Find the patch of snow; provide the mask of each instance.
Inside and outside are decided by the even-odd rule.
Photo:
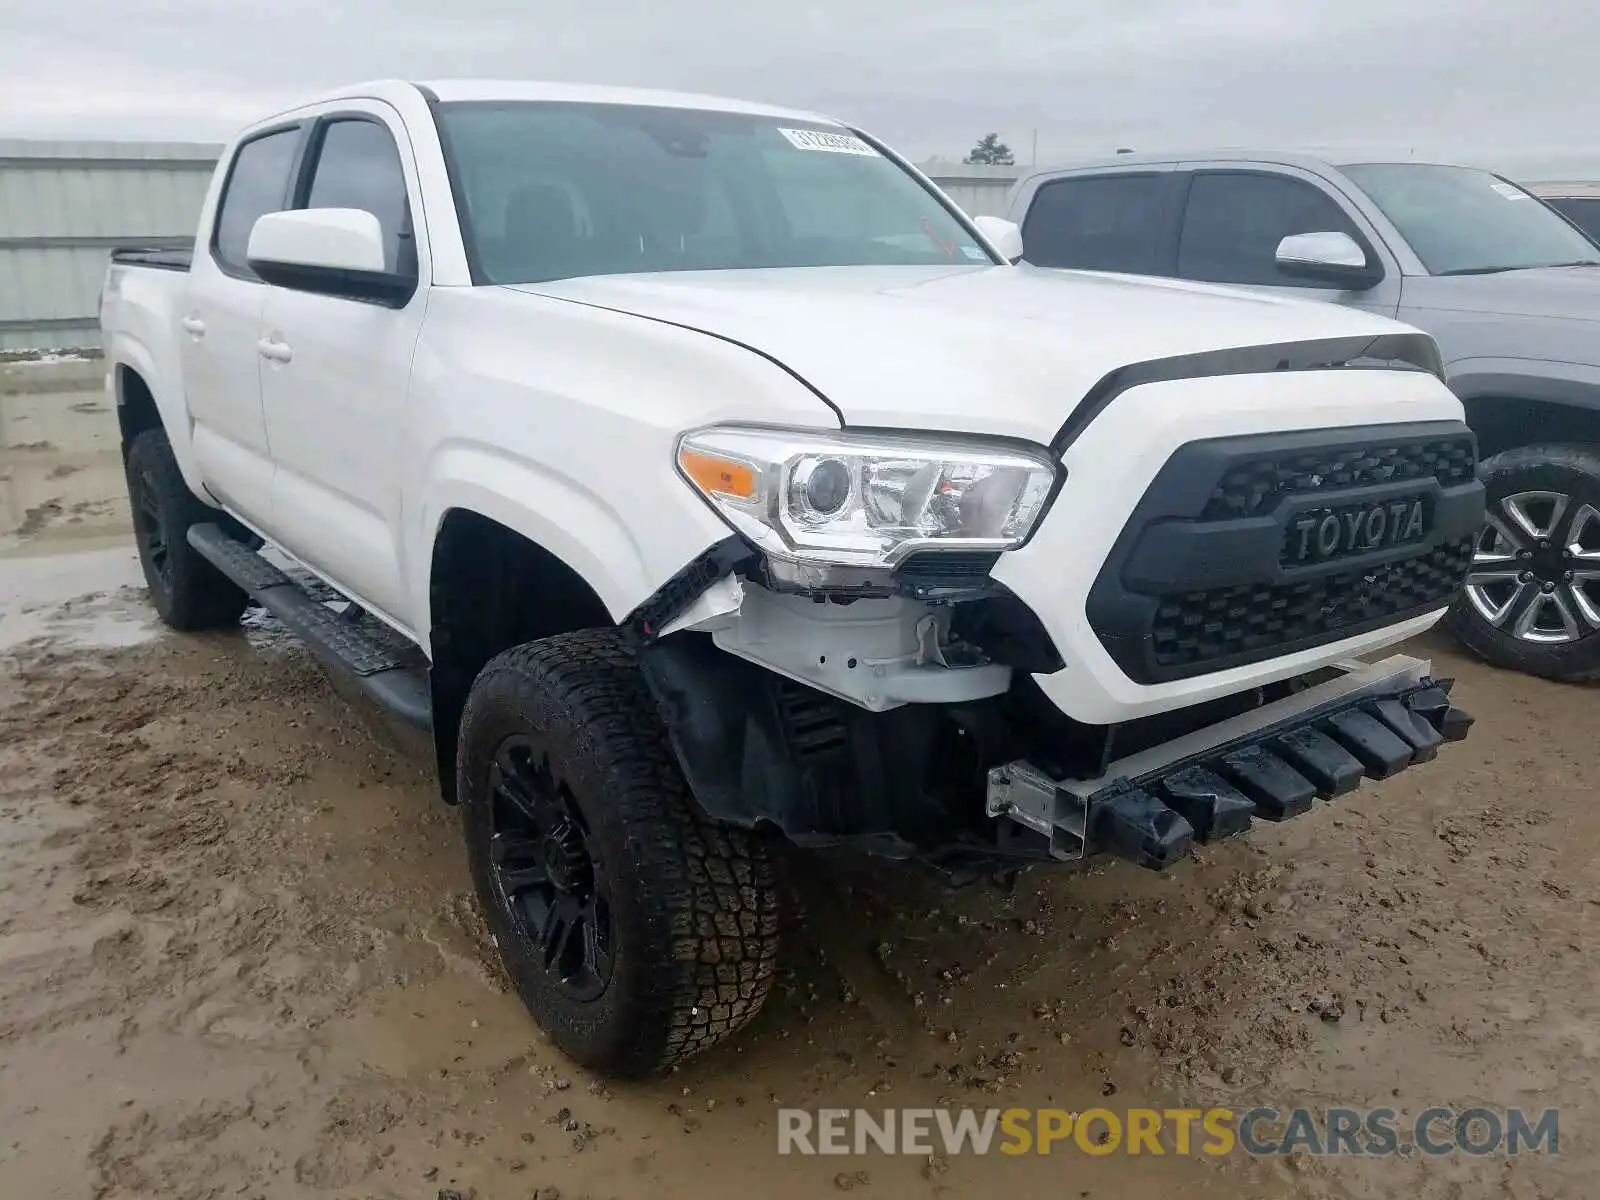
[[[21,367],[34,367],[54,365],[60,363],[83,362],[91,361],[88,356],[78,352],[64,351],[62,352],[49,352],[33,357],[17,360],[14,365]]]

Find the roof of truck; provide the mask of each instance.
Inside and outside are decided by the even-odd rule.
[[[1356,151],[1342,151],[1336,154],[1315,154],[1307,152],[1235,148],[1220,150],[1195,150],[1127,153],[1058,163],[1029,170],[1028,175],[1043,175],[1058,171],[1195,162],[1249,162],[1291,166],[1317,172],[1358,164],[1377,163],[1404,163],[1418,165],[1461,165],[1445,163],[1431,163],[1427,160],[1398,155],[1392,150],[1367,153]]]
[[[293,107],[300,108],[333,100],[366,97],[382,99],[400,89],[418,89],[442,102],[469,101],[538,101],[627,105],[708,110],[839,125],[837,119],[806,111],[693,93],[572,83],[518,80],[447,79],[431,81],[380,80],[353,84],[304,100]]]
[[[705,109],[786,118],[833,122],[832,118],[805,111],[698,93],[571,83],[527,81],[445,80],[418,85],[431,89],[442,101],[501,100],[582,102]]]
[[[1559,180],[1534,182],[1523,185],[1536,194],[1545,198],[1576,199],[1600,199],[1600,182],[1588,181]]]

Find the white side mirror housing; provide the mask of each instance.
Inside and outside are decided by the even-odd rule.
[[[292,290],[369,302],[397,308],[406,305],[419,287],[415,267],[406,273],[386,267],[383,229],[376,215],[357,209],[317,208],[267,213],[253,225],[245,253],[250,267],[263,282]]]
[[[1014,264],[1023,256],[1023,242],[1021,229],[1017,224],[1007,219],[985,215],[974,218],[973,222],[979,232],[1005,260]]]
[[[356,209],[315,208],[267,213],[256,220],[249,237],[246,257],[253,270],[276,265],[339,271],[381,272],[385,270],[383,238],[380,222],[372,213]]]

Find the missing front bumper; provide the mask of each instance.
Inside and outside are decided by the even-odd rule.
[[[1341,677],[1112,764],[1103,776],[1093,780],[1055,779],[1025,760],[992,769],[988,775],[987,812],[1047,838],[1051,857],[1065,862],[1107,852],[1162,871],[1187,854],[1190,846],[1246,832],[1255,818],[1279,822],[1308,812],[1314,799],[1333,800],[1355,789],[1363,777],[1379,781],[1436,756],[1440,744],[1465,738],[1473,719],[1448,701],[1453,680],[1431,680],[1429,662],[1398,654],[1375,664],[1341,663]]]

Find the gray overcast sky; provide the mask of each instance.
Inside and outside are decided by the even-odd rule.
[[[958,157],[985,131],[996,129],[1026,163],[1036,129],[1041,158],[1135,148],[1255,144],[1326,148],[1414,149],[1537,174],[1600,165],[1600,89],[1595,86],[1600,6],[1581,0],[1238,0],[1214,6],[1189,0],[787,0],[601,0],[597,3],[512,0],[278,0],[261,6],[236,0],[0,0],[0,136],[215,139],[268,108],[335,84],[376,77],[523,77],[690,89],[812,108],[859,122],[915,157]]]

